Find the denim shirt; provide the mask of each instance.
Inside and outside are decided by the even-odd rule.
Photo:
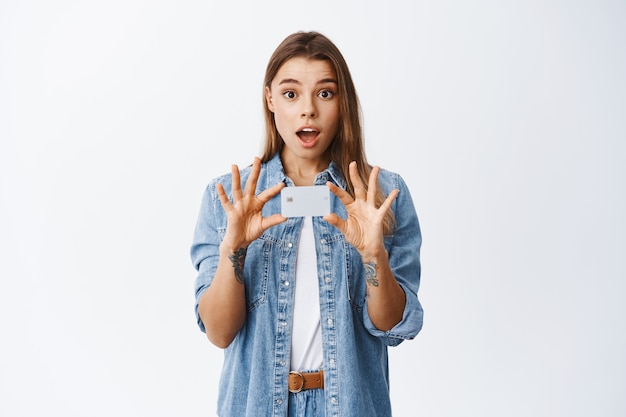
[[[370,320],[367,307],[365,274],[360,255],[339,230],[319,217],[312,217],[317,258],[325,382],[324,389],[326,416],[357,417],[391,417],[387,347],[415,337],[422,327],[423,311],[417,296],[420,279],[420,258],[421,234],[418,220],[408,188],[399,175],[381,169],[377,180],[385,195],[396,188],[400,191],[392,207],[397,224],[393,233],[384,239],[390,265],[396,279],[407,295],[402,321],[389,331],[378,330]],[[219,386],[218,415],[222,417],[283,417],[287,415],[288,381],[292,327],[296,254],[303,218],[290,218],[285,222],[270,228],[248,246],[244,268],[247,314],[244,326],[224,352],[224,362]],[[212,280],[218,263],[220,243],[225,235],[227,220],[216,192],[216,183],[221,183],[232,200],[231,178],[230,174],[212,180],[205,190],[191,248],[191,259],[198,273],[195,283],[197,320],[201,330],[206,331],[198,315],[198,301]],[[293,187],[293,182],[285,175],[279,155],[262,165],[257,185],[257,193],[281,182]],[[346,183],[336,165],[332,163],[316,177],[315,185],[324,185],[328,180],[345,189]],[[263,216],[280,213],[280,197],[276,196],[263,207]],[[346,209],[331,192],[331,210],[346,219]],[[241,180],[244,185],[251,171],[249,166],[241,171]]]

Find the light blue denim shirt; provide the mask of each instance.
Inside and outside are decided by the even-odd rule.
[[[381,169],[378,182],[385,194],[396,188],[400,191],[392,207],[397,223],[394,233],[386,237],[384,242],[394,276],[406,293],[406,305],[401,322],[389,331],[379,331],[371,321],[367,311],[365,274],[360,256],[339,230],[319,217],[313,218],[318,273],[325,381],[324,393],[327,417],[391,417],[387,347],[415,337],[422,327],[423,311],[417,296],[420,279],[420,260],[421,232],[409,190],[399,175]],[[288,387],[292,325],[296,254],[303,218],[290,218],[285,222],[269,229],[249,245],[244,267],[247,316],[244,325],[229,347],[225,349],[218,404],[218,415],[222,417],[283,417],[287,415]],[[199,299],[212,280],[218,263],[220,243],[225,234],[227,219],[216,192],[216,183],[221,183],[231,198],[231,174],[211,180],[205,191],[191,249],[191,259],[198,273],[195,283],[197,316]],[[257,193],[280,182],[293,186],[293,182],[285,175],[280,158],[276,156],[262,166],[257,185]],[[336,165],[332,164],[317,176],[315,184],[324,185],[328,180],[345,189],[345,182]],[[263,207],[264,217],[280,211],[280,199],[277,195]],[[342,203],[331,193],[331,210],[346,219],[346,211]],[[241,180],[244,185],[250,173],[249,167],[241,171]],[[203,324],[198,316],[198,325],[205,332]]]

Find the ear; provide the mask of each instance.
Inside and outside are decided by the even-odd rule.
[[[270,89],[266,85],[265,90],[265,96],[266,102],[268,107],[271,112],[274,112],[274,106],[272,101],[272,97]]]

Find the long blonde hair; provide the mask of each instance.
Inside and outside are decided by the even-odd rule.
[[[337,77],[340,106],[340,121],[337,135],[330,145],[328,151],[330,158],[339,168],[347,184],[347,192],[354,198],[354,188],[349,175],[349,164],[353,161],[357,162],[359,176],[367,189],[369,175],[373,167],[366,160],[361,122],[361,111],[358,98],[347,63],[338,48],[325,36],[317,32],[297,32],[286,37],[272,55],[268,63],[264,80],[264,87],[270,88],[272,81],[283,64],[290,59],[298,57],[329,62]],[[264,95],[263,100],[266,136],[262,152],[261,161],[266,162],[283,149],[284,143],[276,127],[273,113],[269,108]],[[390,234],[395,226],[395,218],[390,210],[384,220],[384,232]],[[379,207],[385,199],[383,193],[379,190],[376,197],[376,203]]]

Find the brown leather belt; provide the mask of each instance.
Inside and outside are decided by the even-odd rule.
[[[323,370],[316,372],[309,372],[303,373],[295,371],[290,371],[288,379],[288,388],[291,393],[296,393],[300,392],[304,390],[315,389],[324,389],[324,375]]]

